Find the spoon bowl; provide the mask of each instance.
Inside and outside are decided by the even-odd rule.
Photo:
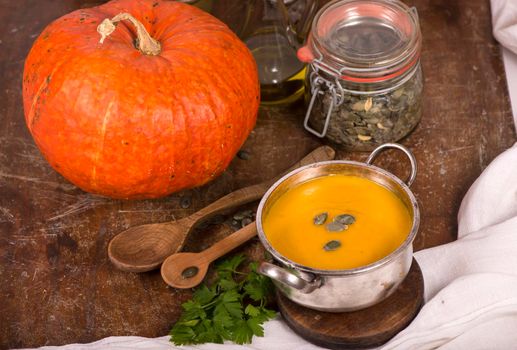
[[[176,288],[183,289],[193,288],[202,282],[207,273],[210,261],[200,261],[200,253],[176,253],[167,258],[162,265],[161,274],[164,281],[169,285]]]
[[[202,252],[196,253],[177,253],[170,256],[164,261],[161,267],[161,274],[164,281],[170,286],[181,289],[192,288],[198,285],[204,278],[207,272],[210,263],[239,246],[253,237],[257,236],[257,230],[256,223],[253,222],[243,228],[231,234]]]
[[[177,252],[182,248],[184,239],[186,238],[185,232],[189,231],[189,223],[182,220],[175,221],[175,224],[163,223],[148,224],[132,227],[120,234],[114,237],[110,242],[108,248],[108,253],[111,261],[118,269],[133,272],[140,272],[149,271],[158,268],[162,261],[166,259],[172,252]]]

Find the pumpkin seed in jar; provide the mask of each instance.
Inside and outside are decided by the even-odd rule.
[[[389,129],[389,128],[385,126],[380,122],[376,124],[377,128],[382,130],[386,130]]]
[[[373,104],[372,99],[372,97],[369,97],[366,101],[364,107],[365,111],[368,112],[371,108]]]
[[[341,247],[341,242],[338,240],[334,240],[327,242],[323,248],[326,251],[334,251]]]
[[[349,228],[347,227],[349,226],[339,223],[341,222],[338,222],[334,221],[326,225],[326,227],[327,231],[332,232],[341,232]]]
[[[357,112],[364,110],[365,104],[365,102],[363,101],[356,101],[352,106],[352,110],[355,111],[359,111]]]
[[[392,98],[400,98],[404,93],[404,88],[400,88],[402,89],[399,89],[393,92],[392,96],[394,97]]]
[[[328,213],[326,212],[324,212],[317,215],[313,218],[313,221],[314,225],[320,225],[324,224],[328,217]]]
[[[342,214],[337,216],[336,216],[333,221],[345,225],[350,225],[354,223],[355,221],[355,217],[349,214]]]
[[[322,130],[326,122],[327,114],[331,104],[334,106],[330,116],[326,137],[335,143],[345,146],[348,150],[371,150],[382,143],[398,141],[416,127],[421,117],[422,111],[422,105],[421,101],[423,84],[421,69],[419,67],[412,76],[401,86],[396,89],[384,92],[367,95],[357,93],[345,89],[342,98],[342,103],[337,107],[330,93],[322,94],[316,98],[310,120],[310,125],[317,130]],[[343,88],[347,87],[346,82],[341,82]]]

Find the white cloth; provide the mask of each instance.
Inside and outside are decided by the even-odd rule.
[[[513,0],[491,0],[492,23],[493,27],[493,35],[498,40],[501,45],[517,54],[517,1]]]
[[[517,125],[517,1],[513,0],[491,0],[493,31],[494,37],[502,44],[502,53],[506,75],[506,79],[508,86],[508,90],[510,97],[515,124]]]
[[[388,349],[511,349],[517,347],[517,144],[496,158],[470,188],[461,205],[458,217],[458,241],[414,253],[424,273],[426,303],[414,321],[403,331],[381,348]],[[255,338],[249,346],[205,344],[180,349],[227,350],[262,349],[266,350],[285,349],[310,350],[321,349],[304,341],[291,331],[279,318],[265,324],[265,338]],[[65,350],[100,349],[120,350],[139,349],[168,350],[176,348],[168,342],[168,337],[152,339],[136,337],[111,337],[86,345],[69,345],[62,347],[47,347],[43,349],[61,349]]]
[[[463,200],[458,216],[458,241],[414,253],[424,273],[425,289],[425,304],[416,318],[409,326],[381,348],[385,350],[392,349],[467,349],[471,350],[498,349],[517,349],[517,145],[496,158],[471,187]],[[80,350],[124,350],[141,349],[150,350],[191,349],[214,350],[279,350],[284,349],[311,350],[322,349],[308,343],[292,332],[281,319],[276,319],[265,324],[265,338],[255,337],[252,344],[248,346],[207,344],[198,346],[174,347],[168,340],[167,336],[153,339],[138,337],[111,337],[89,344],[73,344],[60,347],[45,347],[41,349]],[[494,36],[505,47],[517,54],[517,0],[491,0],[494,31]]]

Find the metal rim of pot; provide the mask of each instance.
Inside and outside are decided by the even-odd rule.
[[[362,274],[380,267],[391,261],[406,250],[406,249],[413,241],[418,231],[420,220],[420,214],[418,204],[414,195],[409,188],[415,179],[417,171],[417,165],[415,157],[410,150],[400,144],[392,143],[385,143],[373,150],[365,162],[338,160],[319,162],[298,168],[287,174],[277,181],[266,193],[263,197],[260,203],[257,211],[256,222],[259,239],[268,252],[272,254],[274,258],[282,263],[289,268],[309,273],[318,276],[341,276]],[[328,164],[348,164],[367,168],[397,183],[408,197],[413,211],[413,221],[411,229],[407,237],[401,245],[395,250],[383,258],[367,265],[352,269],[332,270],[322,270],[299,264],[285,257],[274,248],[267,239],[264,232],[262,224],[264,207],[273,192],[286,180],[292,176],[309,168],[316,167]],[[372,164],[378,154],[384,150],[390,148],[398,149],[403,152],[408,158],[411,164],[411,172],[409,178],[404,182],[396,176],[388,171],[378,167]],[[300,277],[293,275],[293,279],[300,279]],[[304,279],[303,282],[309,282]],[[292,282],[296,284],[297,280]],[[313,286],[311,289],[318,286]]]

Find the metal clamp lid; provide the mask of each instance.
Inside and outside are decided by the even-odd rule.
[[[311,99],[304,120],[304,128],[316,136],[323,138],[327,133],[330,121],[331,114],[335,107],[339,107],[344,102],[344,90],[339,81],[341,75],[339,71],[323,63],[324,62],[319,58],[314,60],[310,63],[312,71],[310,75],[311,95]],[[323,128],[321,132],[314,129],[309,125],[310,116],[313,109],[316,98],[318,95],[328,93],[329,91],[331,95],[331,100],[327,111]],[[334,78],[332,80],[327,79],[320,75],[320,70],[329,76]]]

